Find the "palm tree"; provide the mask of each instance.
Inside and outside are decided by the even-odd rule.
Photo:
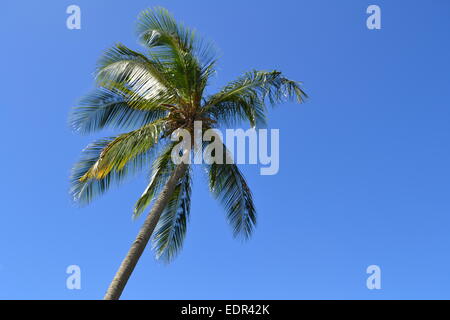
[[[306,96],[299,83],[285,78],[279,71],[253,71],[246,73],[215,94],[207,95],[205,90],[211,77],[215,72],[216,58],[212,45],[197,38],[194,31],[176,22],[170,13],[163,7],[143,11],[138,18],[137,32],[140,41],[146,49],[146,54],[138,53],[119,43],[108,50],[99,61],[96,73],[96,89],[84,98],[73,110],[70,117],[70,125],[79,133],[90,133],[102,129],[115,129],[129,132],[93,142],[84,149],[80,159],[73,168],[71,179],[71,193],[76,202],[87,205],[97,196],[106,191],[111,184],[122,181],[126,176],[151,164],[150,182],[135,205],[133,214],[136,218],[153,202],[152,207],[138,235],[108,288],[104,299],[118,299],[150,238],[157,257],[170,262],[181,249],[189,218],[191,187],[191,165],[187,163],[174,164],[171,155],[176,145],[169,136],[180,128],[193,132],[194,121],[201,121],[204,130],[246,121],[253,127],[266,124],[266,101],[273,105],[291,99],[303,102]],[[213,195],[223,203],[235,236],[250,237],[256,222],[256,213],[251,192],[242,174],[234,163],[218,162],[206,165],[210,189]],[[224,151],[224,157],[230,156],[223,142],[219,141]],[[202,149],[209,144],[204,142]]]

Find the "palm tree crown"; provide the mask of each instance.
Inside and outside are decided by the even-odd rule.
[[[80,101],[80,105],[74,108],[70,117],[70,125],[79,133],[90,133],[103,129],[116,129],[128,132],[93,142],[84,149],[78,163],[74,166],[71,179],[71,193],[75,200],[81,203],[89,203],[96,196],[105,192],[112,183],[119,182],[129,174],[150,165],[152,171],[149,183],[134,207],[134,216],[139,216],[156,198],[176,168],[170,156],[175,144],[169,137],[176,129],[183,128],[193,132],[194,121],[202,121],[204,130],[246,121],[253,127],[266,124],[266,103],[273,105],[293,98],[302,103],[306,96],[299,83],[285,78],[279,71],[252,71],[244,74],[215,94],[206,95],[205,90],[211,77],[214,73],[217,60],[211,45],[198,38],[193,30],[180,24],[162,7],[142,12],[138,18],[137,32],[140,41],[146,49],[145,54],[134,51],[121,44],[116,45],[107,51],[99,61],[96,73],[96,89]],[[256,222],[256,213],[251,191],[236,164],[214,163],[206,166],[211,191],[224,205],[235,236],[249,237]],[[181,248],[189,216],[191,189],[191,171],[189,165],[176,185],[158,221],[152,240],[156,255],[170,261]]]

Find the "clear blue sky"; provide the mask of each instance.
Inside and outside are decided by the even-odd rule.
[[[119,41],[135,49],[139,48],[134,33],[135,17],[143,9],[157,5],[165,6],[179,19],[214,41],[221,50],[222,57],[213,88],[220,86],[249,69],[279,69],[291,78],[303,81],[311,98],[306,105],[286,104],[270,112],[270,128],[280,128],[281,150],[279,175],[261,177],[257,166],[243,166],[254,195],[259,215],[259,223],[253,238],[245,244],[233,239],[222,209],[209,194],[203,176],[196,174],[189,228],[183,252],[168,266],[154,260],[151,250],[145,252],[123,295],[125,299],[337,299],[450,298],[450,43],[450,4],[447,0],[395,1],[372,0],[334,1],[291,0],[267,1],[99,1],[19,1],[1,3],[2,115],[0,119],[2,182],[0,186],[0,299],[100,299],[143,221],[131,222],[131,208],[145,186],[145,178],[131,180],[85,208],[74,206],[68,194],[70,169],[84,146],[97,137],[108,134],[81,136],[71,132],[67,124],[68,111],[93,85],[92,75],[97,59],[104,50]],[[73,264],[80,265],[82,273],[82,290],[66,290],[66,267]],[[82,12],[82,30],[66,29],[66,7],[71,4],[80,5]],[[366,7],[371,4],[380,5],[382,12],[382,30],[366,29]],[[382,272],[382,290],[366,289],[366,267],[373,264],[380,265]]]

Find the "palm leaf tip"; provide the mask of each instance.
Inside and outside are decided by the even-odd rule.
[[[194,31],[187,28],[177,22],[169,11],[162,7],[153,7],[155,8],[144,10],[139,14],[136,29],[138,37],[142,42],[144,44],[149,47],[153,47],[163,45],[175,45],[169,42],[175,41],[178,46],[187,51],[191,49],[194,38]]]

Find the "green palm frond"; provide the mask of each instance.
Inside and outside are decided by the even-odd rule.
[[[296,82],[283,77],[281,73],[277,71],[252,71],[245,74],[223,88],[220,92],[209,97],[205,104],[205,112],[209,113],[216,121],[228,124],[234,124],[241,121],[248,121],[252,127],[266,124],[266,109],[265,105],[266,99],[273,105],[295,98],[300,104],[307,96],[301,87],[299,82]]]
[[[140,154],[131,161],[129,161],[123,169],[119,171],[111,171],[101,179],[82,179],[86,174],[98,160],[102,151],[116,138],[112,137],[98,140],[90,144],[83,150],[79,161],[73,166],[70,180],[71,184],[70,193],[75,202],[82,204],[88,204],[96,197],[107,191],[113,183],[118,184],[131,174],[134,174],[140,171],[148,163],[151,158],[151,151]]]
[[[137,30],[138,36],[145,46],[149,48],[153,48],[161,46],[171,47],[182,52],[187,53],[192,51],[194,47],[195,35],[194,31],[177,22],[167,9],[160,7],[153,8],[142,11],[138,17]]]
[[[256,224],[256,212],[251,191],[245,179],[236,164],[232,163],[230,153],[226,146],[222,144],[223,148],[223,160],[221,164],[215,162],[207,167],[209,182],[209,186],[212,193],[224,206],[226,210],[228,223],[232,226],[234,237],[242,236],[245,240],[251,236],[253,229]]]
[[[106,51],[99,61],[96,73],[97,83],[101,86],[108,86],[112,83],[121,85],[131,90],[140,97],[148,99],[163,94],[167,100],[167,103],[176,99],[176,93],[177,89],[171,85],[170,76],[167,72],[167,68],[161,64],[158,60],[150,60],[144,55],[134,51],[121,44],[118,44]]]
[[[164,120],[157,120],[138,129],[118,136],[104,147],[94,164],[91,167],[80,179],[81,181],[88,180],[93,178],[98,179],[103,179],[112,171],[119,171],[123,169],[128,162],[141,154],[145,153],[149,150],[163,137],[164,129]]]
[[[170,80],[174,87],[178,88],[182,94],[184,103],[196,103],[200,102],[201,96],[210,76],[214,73],[214,68],[216,60],[212,44],[197,39],[195,31],[176,22],[172,15],[164,8],[157,7],[153,9],[143,11],[138,18],[137,32],[139,38],[144,45],[150,49],[150,54],[153,60],[160,61],[169,71],[172,76]]]
[[[157,105],[153,105],[144,99],[131,100],[128,96],[120,91],[113,88],[105,88],[101,87],[96,89],[90,94],[84,97],[80,102],[80,106],[74,108],[71,113],[69,119],[69,123],[74,130],[80,133],[89,133],[107,128],[126,130],[135,129],[159,119],[163,118],[167,113],[167,108]]]
[[[251,127],[262,126],[266,126],[266,108],[263,100],[257,95],[251,93],[240,93],[231,95],[217,102],[212,106],[207,108],[208,114],[218,123],[233,126],[243,121],[248,121]]]
[[[153,249],[155,250],[157,259],[161,259],[169,263],[177,254],[181,250],[186,233],[188,218],[189,220],[190,208],[191,186],[191,173],[190,168],[188,168],[184,177],[178,183],[164,211],[163,212],[155,229],[153,239],[152,238]]]
[[[134,208],[133,217],[136,218],[140,216],[145,209],[155,198],[161,189],[168,179],[174,168],[174,164],[171,160],[171,154],[174,144],[170,143],[164,148],[157,158],[153,163],[152,167],[152,171],[150,181],[147,187],[141,196],[136,203]]]

